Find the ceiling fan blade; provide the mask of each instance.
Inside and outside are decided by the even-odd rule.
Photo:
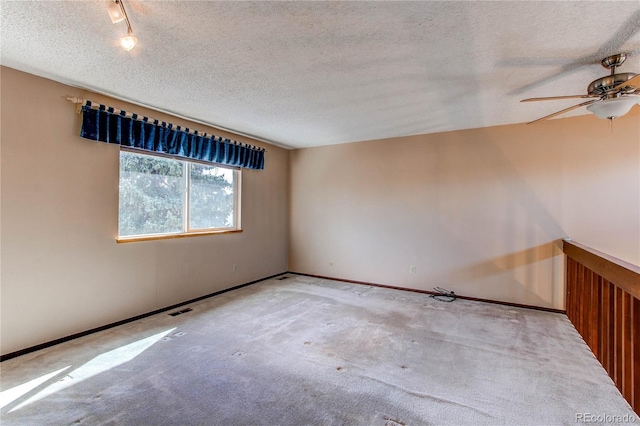
[[[592,100],[578,104],[568,108],[561,110],[549,115],[543,117],[528,123],[526,124],[531,124],[544,120],[557,116],[578,108],[584,106],[592,104],[601,100],[597,99],[596,100]]]
[[[530,98],[519,101],[522,102],[532,102],[537,101],[558,100],[565,99],[582,98],[586,98],[601,97],[598,95],[592,95],[586,94],[588,95],[569,95],[565,96],[547,97]]]
[[[634,86],[636,90],[637,89],[640,89],[640,74],[639,74],[634,77],[618,85],[613,89],[617,90],[627,86]]]

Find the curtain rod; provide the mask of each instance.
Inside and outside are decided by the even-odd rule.
[[[99,109],[100,103],[95,103],[87,99],[69,96],[65,99],[78,106],[77,112],[81,113],[81,107],[88,102],[92,102],[91,109]],[[135,115],[139,120],[139,117],[147,118],[148,121],[154,121],[158,123],[164,123],[173,125],[172,123],[168,123],[163,120],[156,119],[144,116],[112,107],[107,107],[112,109],[114,114],[119,114],[124,111],[125,112],[124,116],[131,118]],[[180,130],[190,134],[197,134],[203,137],[211,136],[215,137],[216,136],[212,133],[203,132],[183,126],[175,126]],[[257,147],[253,145],[244,143],[246,145],[261,149],[265,152],[268,152],[267,148]],[[239,143],[235,140],[231,142]],[[231,140],[227,138],[227,140]]]

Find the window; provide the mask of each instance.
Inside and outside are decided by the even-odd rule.
[[[119,207],[119,238],[149,236],[186,234],[239,229],[238,204],[240,171],[235,169],[131,152],[122,150],[120,154]]]

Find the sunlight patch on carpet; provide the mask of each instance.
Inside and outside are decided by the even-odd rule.
[[[149,348],[160,339],[176,329],[176,327],[112,350],[96,357],[74,370],[63,378],[12,409],[9,413],[16,411],[30,404],[71,386],[130,361],[142,353]],[[36,387],[50,378],[59,372],[70,367],[67,367],[63,369],[51,374],[40,382],[34,385],[31,389]],[[13,389],[18,388],[25,385],[21,385]],[[22,395],[29,391],[27,389]]]

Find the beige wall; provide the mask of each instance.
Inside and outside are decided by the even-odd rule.
[[[587,116],[550,121],[530,126],[516,125],[288,151],[268,145],[266,171],[243,171],[243,233],[116,245],[118,192],[118,147],[79,138],[80,117],[65,96],[81,96],[198,129],[205,127],[10,69],[0,67],[1,101],[0,157],[1,161],[1,284],[0,341],[3,354],[130,317],[287,270],[427,290],[439,285],[469,296],[558,308],[564,307],[563,265],[559,240],[566,236],[636,264],[640,264],[640,108],[615,122],[612,132],[607,122]],[[241,137],[213,131],[240,141],[267,146]]]
[[[635,264],[640,264],[640,112],[638,106],[631,114],[615,121],[612,131],[608,123],[591,115],[550,121],[534,125],[514,125],[296,150],[290,153],[290,231],[289,270],[299,272],[426,290],[441,286],[467,296],[562,309],[564,305],[563,262],[560,239],[567,236]],[[416,266],[415,274],[410,272],[411,264]]]
[[[1,213],[1,353],[5,354],[34,345],[120,320],[278,273],[287,271],[288,175],[288,151],[244,138],[209,129],[214,133],[266,147],[266,169],[262,171],[244,170],[242,178],[242,217],[243,233],[123,244],[115,243],[118,220],[118,147],[79,138],[80,117],[65,96],[85,97],[193,128],[207,130],[206,126],[185,121],[10,69],[1,68],[1,191],[2,196]],[[238,264],[237,272],[232,272],[232,264]]]

